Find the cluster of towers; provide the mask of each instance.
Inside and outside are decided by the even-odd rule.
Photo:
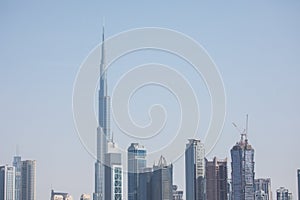
[[[118,151],[110,135],[110,98],[107,93],[107,74],[105,68],[105,60],[104,33],[102,37],[100,72],[99,109],[99,125],[97,131],[97,159],[95,165],[95,191],[93,194],[93,200],[106,200],[110,199],[119,200],[123,199],[134,200],[160,200],[183,199],[183,191],[177,191],[177,187],[173,185],[173,164],[167,164],[165,157],[160,158],[158,164],[149,169],[146,164],[146,151],[145,147],[137,143],[132,143],[128,149],[128,196],[124,198],[123,173],[121,155]],[[215,158],[211,161],[205,158],[205,152],[204,145],[200,140],[194,139],[190,139],[186,145],[185,158],[186,200],[223,200],[227,199],[238,200],[249,200],[262,199],[267,200],[271,199],[270,183],[270,179],[255,179],[254,166],[254,150],[248,141],[247,134],[242,133],[240,141],[235,144],[231,150],[231,167],[232,171],[231,176],[231,180],[228,180],[227,159],[222,160]]]
[[[12,165],[8,165],[0,166],[0,200],[36,200],[36,160],[21,160],[21,156],[15,156]]]

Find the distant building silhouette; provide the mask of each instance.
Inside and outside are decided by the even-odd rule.
[[[161,156],[159,161],[157,165],[154,164],[153,168],[144,168],[139,174],[139,181],[137,191],[137,199],[140,200],[173,200],[173,168],[172,164],[168,165],[164,157]]]
[[[255,199],[259,199],[268,200],[272,200],[271,182],[271,179],[269,178],[258,178],[260,179],[255,179],[254,183],[255,189]]]
[[[151,187],[152,185],[151,191],[152,189],[152,200],[172,200],[173,198],[173,166],[172,164],[168,165],[165,158],[161,156],[159,161],[158,164],[153,166],[153,173],[151,181],[152,182]]]
[[[138,191],[139,175],[143,170],[146,166],[146,158],[147,152],[144,146],[140,145],[137,143],[132,143],[128,149],[128,200],[139,200],[138,197]]]
[[[6,165],[0,167],[0,200],[15,200],[15,167]]]
[[[188,144],[186,144],[185,157],[185,165],[186,187],[186,200],[205,200],[206,196],[205,175],[205,153],[204,144],[199,140],[194,139],[190,139]]]
[[[247,136],[241,133],[241,140],[235,144],[231,150],[231,167],[232,171],[231,175],[232,181],[232,200],[254,200],[255,196],[254,185],[254,175],[255,177],[254,168],[254,150],[248,142]]]
[[[228,187],[227,163],[227,159],[222,160],[218,160],[215,156],[214,158],[211,162],[206,159],[206,190],[207,200],[227,200],[228,198],[228,191],[227,187]]]
[[[292,193],[289,192],[288,189],[284,188],[285,187],[280,187],[280,188],[276,190],[276,196],[277,200],[292,200]]]
[[[22,161],[22,169],[21,173],[22,177],[22,186],[21,190],[22,196],[22,200],[36,200],[36,161],[34,160],[24,160],[26,161]]]
[[[72,196],[68,193],[62,192],[56,192],[53,190],[51,190],[51,196],[50,200],[73,200]]]
[[[15,200],[22,200],[21,192],[22,186],[22,165],[21,156],[14,156],[13,161],[13,165],[15,168]]]

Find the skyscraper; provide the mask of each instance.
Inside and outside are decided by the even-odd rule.
[[[146,166],[146,156],[147,152],[144,146],[140,145],[137,143],[133,143],[129,146],[128,151],[128,200],[138,200],[138,193],[139,173],[141,173]]]
[[[13,166],[9,166],[7,165],[5,166],[1,166],[0,169],[0,200],[15,200],[15,169]]]
[[[271,183],[271,179],[269,178],[258,178],[260,179],[255,179],[254,183],[255,189],[255,194],[259,193],[258,194],[258,197],[259,196],[263,195],[265,200],[272,200]],[[262,190],[263,192],[263,193],[261,192]],[[254,198],[258,199],[256,197]],[[254,195],[256,196],[257,196],[257,195]]]
[[[123,170],[122,163],[121,154],[118,150],[114,142],[112,141],[108,143],[108,153],[105,154],[105,200],[123,200]]]
[[[142,200],[150,200],[152,199],[151,192],[151,181],[153,173],[153,168],[147,167],[149,168],[144,168],[140,174],[139,172],[139,179],[138,190],[138,194],[137,199]]]
[[[231,157],[232,163],[231,161],[232,175],[231,173],[232,180],[232,184],[233,200],[254,200],[255,196],[254,187],[254,150],[250,144],[248,142],[247,135],[245,134],[241,134],[241,140],[235,144],[231,150]]]
[[[206,159],[206,188],[207,200],[227,200],[228,198],[228,191],[227,186],[228,188],[227,169],[227,159],[221,160],[217,160],[216,156],[211,162]]]
[[[22,200],[21,193],[22,184],[21,179],[22,181],[21,176],[22,166],[21,157],[19,156],[15,156],[13,160],[13,165],[15,168],[15,200]]]
[[[186,200],[204,200],[206,196],[205,165],[205,153],[204,144],[199,140],[194,139],[190,139],[188,144],[186,144],[185,157],[185,164],[186,186]]]
[[[172,164],[168,165],[165,158],[162,155],[157,165],[155,164],[154,163],[153,168],[145,168],[138,173],[138,177],[137,198],[139,200],[173,200],[173,197],[177,199],[182,196],[182,191],[174,191],[178,193],[174,193],[173,186],[173,166]]]
[[[36,161],[34,160],[24,160],[26,161],[21,161],[22,163],[22,168],[21,172],[22,176],[21,181],[22,179],[22,184],[21,191],[22,195],[22,200],[36,200]]]
[[[93,200],[104,200],[105,194],[105,172],[104,174],[105,168],[104,163],[105,155],[107,152],[107,144],[109,140],[110,136],[110,98],[107,94],[107,73],[105,69],[105,63],[104,32],[104,28],[103,28],[101,52],[100,71],[100,78],[99,101],[99,114],[98,118],[97,139],[97,160],[95,164],[95,191],[93,194]]]
[[[172,164],[168,165],[165,158],[161,156],[159,161],[158,164],[153,166],[153,172],[151,180],[151,194],[152,200],[173,200],[173,166]]]

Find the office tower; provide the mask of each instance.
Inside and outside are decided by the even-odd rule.
[[[298,200],[300,200],[300,169],[297,169],[297,178],[298,186],[297,184],[298,190]]]
[[[260,179],[255,179],[254,182],[255,194],[259,193],[258,197],[261,194],[263,194],[264,197],[264,199],[268,200],[272,200],[271,183],[271,179],[269,178],[258,178]],[[263,193],[262,192],[260,191],[263,191]],[[257,196],[256,194],[255,196]]]
[[[21,172],[22,176],[21,181],[22,179],[22,184],[21,191],[22,195],[22,200],[36,200],[36,161],[34,160],[24,160],[26,161],[21,161],[22,163],[22,168]]]
[[[102,51],[100,65],[100,78],[99,101],[99,114],[98,118],[97,139],[97,160],[95,164],[95,190],[93,194],[93,200],[104,200],[105,184],[104,185],[105,179],[105,174],[104,172],[105,168],[104,163],[105,155],[107,152],[107,144],[110,138],[110,98],[107,93],[107,73],[105,69],[105,62],[104,33],[104,29],[103,27],[102,41],[102,45],[101,47]]]
[[[227,171],[227,159],[221,160],[217,160],[216,156],[212,161],[207,161],[209,160],[205,159],[206,161],[205,166],[206,164],[206,190],[207,200],[227,200],[228,191],[227,186],[228,186]]]
[[[22,200],[21,193],[21,189],[22,185],[21,178],[22,165],[21,158],[20,156],[15,156],[13,159],[13,165],[15,168],[15,200]]]
[[[90,195],[88,194],[82,194],[80,198],[80,200],[90,200]]]
[[[139,175],[146,166],[146,152],[147,154],[145,147],[136,143],[132,143],[128,149],[128,200],[138,200],[138,195],[137,190],[138,192]]]
[[[121,154],[118,150],[115,143],[112,141],[108,143],[108,153],[105,154],[105,200],[111,200],[109,199],[116,200],[122,200],[123,198],[123,172]]]
[[[276,190],[276,194],[277,200],[292,200],[292,195],[293,194],[289,193],[288,189],[284,188],[285,187],[280,187],[280,188]]]
[[[199,140],[194,139],[190,139],[188,144],[186,145],[185,158],[185,164],[186,186],[186,200],[204,200],[206,196],[205,175],[205,153],[204,144]]]
[[[232,175],[231,173],[232,180],[232,184],[233,200],[254,200],[255,196],[254,187],[254,150],[250,144],[248,143],[247,134],[241,134],[241,140],[235,144],[231,150],[231,157],[232,163],[231,161]]]
[[[152,200],[172,200],[173,198],[173,166],[172,164],[168,165],[165,158],[161,155],[158,165],[154,165],[153,168],[153,172],[151,180],[151,194]]]
[[[7,165],[5,166],[1,166],[0,169],[0,200],[15,200],[15,169],[13,166],[9,166]]]
[[[70,194],[63,192],[56,192],[53,190],[51,190],[51,196],[50,200],[73,200],[72,196]]]
[[[148,168],[144,168],[139,174],[139,181],[138,186],[139,184],[138,190],[138,194],[137,199],[142,200],[150,200],[152,199],[151,192],[151,182],[153,171],[153,169],[149,167]]]
[[[179,190],[178,191],[178,186],[177,185],[173,185],[173,200],[183,200],[183,191]]]

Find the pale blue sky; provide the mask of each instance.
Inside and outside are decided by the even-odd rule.
[[[223,133],[215,149],[208,157],[229,157],[229,150],[240,137],[231,124],[232,120],[242,126],[246,112],[250,114],[249,140],[255,149],[256,177],[271,177],[273,191],[280,186],[285,186],[296,195],[296,169],[300,167],[299,150],[300,94],[300,38],[300,1],[255,1],[247,2],[231,1],[210,3],[198,1],[183,2],[167,1],[131,1],[127,2],[109,1],[48,1],[43,3],[36,1],[0,1],[0,8],[0,111],[0,164],[11,163],[17,143],[23,159],[37,159],[37,199],[49,199],[51,185],[56,189],[70,192],[76,200],[82,192],[92,193],[94,182],[94,162],[81,145],[75,131],[72,115],[72,96],[73,84],[79,66],[91,50],[100,42],[102,19],[105,15],[106,35],[111,36],[127,29],[149,26],[170,28],[187,34],[204,46],[219,68],[225,85],[227,97],[227,117]],[[147,51],[142,59],[139,54],[121,60],[110,70],[112,86],[119,75],[133,64],[141,64],[145,61],[149,62],[155,59],[177,65],[183,64],[169,56],[152,54],[148,57]],[[179,161],[175,168],[175,182],[183,189],[182,165]],[[201,82],[188,70],[184,72],[199,91],[199,95],[202,99]],[[209,100],[205,96],[200,107],[207,108]],[[119,71],[117,64],[126,66]],[[142,95],[137,95],[137,99],[143,100]],[[136,112],[138,118],[144,114]],[[158,93],[162,92],[159,88]]]

